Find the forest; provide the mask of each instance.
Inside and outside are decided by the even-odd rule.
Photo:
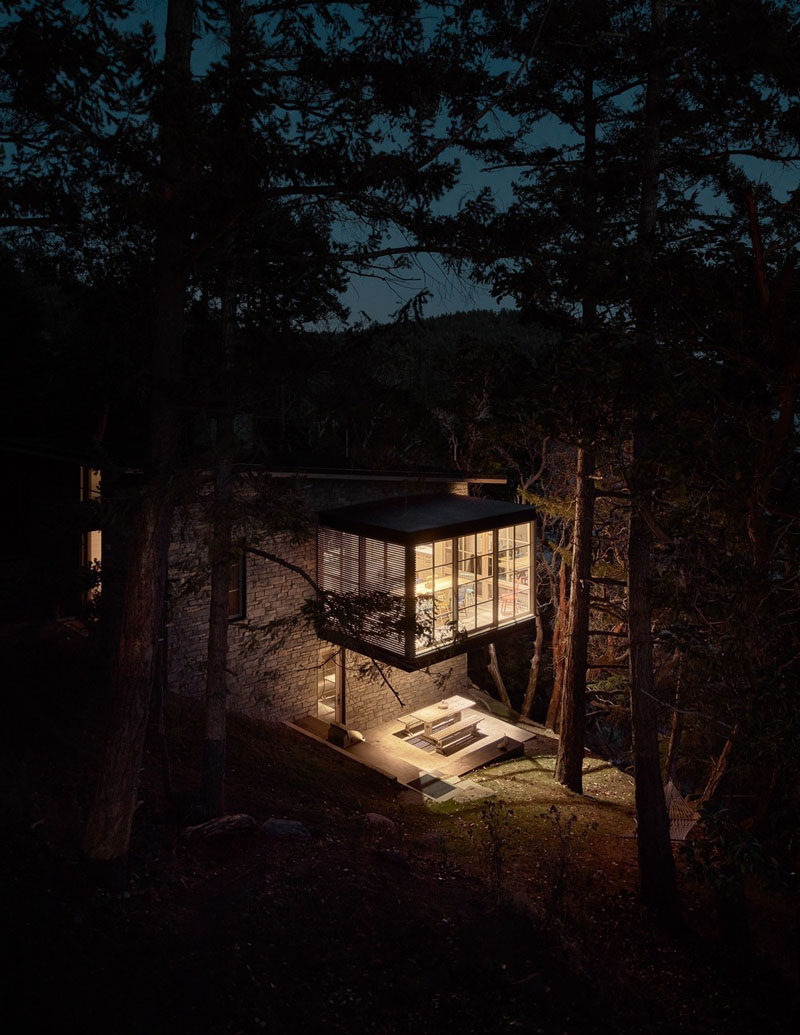
[[[508,478],[507,498],[538,508],[539,593],[535,640],[508,641],[492,659],[515,712],[559,733],[554,793],[583,796],[587,750],[633,776],[637,894],[655,929],[669,929],[686,905],[682,874],[691,873],[712,897],[729,947],[748,953],[745,900],[755,892],[776,896],[796,934],[800,763],[800,283],[800,9],[781,0],[548,0],[304,2],[291,0],[1,0],[0,5],[0,285],[3,313],[2,450],[61,449],[103,472],[104,500],[87,505],[79,521],[111,530],[125,546],[117,598],[95,598],[86,619],[104,687],[108,722],[83,795],[76,856],[102,887],[128,886],[147,747],[166,710],[157,690],[170,532],[176,512],[211,471],[217,510],[205,568],[211,583],[208,670],[199,780],[207,817],[225,811],[226,617],[235,472],[248,464],[410,471],[425,469],[500,473]],[[663,789],[670,780],[696,812],[700,834],[675,852]],[[441,287],[456,283],[494,304],[441,315]],[[285,505],[270,520],[301,536],[307,516]],[[370,313],[371,284],[397,301],[390,319]],[[21,588],[11,577],[2,595],[4,617]]]

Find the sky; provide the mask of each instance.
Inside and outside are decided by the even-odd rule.
[[[424,309],[425,316],[436,316],[464,310],[509,308],[512,304],[508,299],[498,304],[488,289],[448,270],[437,256],[421,255],[412,261],[412,267],[396,278],[389,280],[373,276],[351,276],[348,291],[341,296],[344,304],[351,312],[350,322],[389,322],[400,308],[422,290],[428,290],[431,296]],[[490,184],[497,201],[502,208],[511,201],[513,176],[507,172],[488,174],[472,158],[461,156],[462,175],[459,183],[439,208],[443,211],[456,211],[460,201],[478,191],[483,185]],[[159,40],[163,39],[166,16],[167,0],[137,0],[135,20],[152,22]],[[197,70],[221,56],[219,44],[204,45],[200,40],[195,49],[193,61]]]
[[[384,322],[391,320],[396,312],[423,289],[431,294],[424,310],[426,316],[435,316],[457,311],[477,309],[497,310],[501,306],[508,307],[512,304],[508,299],[499,304],[485,287],[471,282],[447,269],[439,257],[421,254],[398,278],[387,279],[374,276],[352,276],[342,300],[351,312],[351,322],[369,321]],[[510,170],[489,172],[473,159],[460,155],[462,169],[459,183],[437,207],[442,212],[454,212],[463,200],[487,184],[491,187],[496,202],[501,209],[512,201],[514,171]],[[742,159],[742,165],[750,177],[766,179],[779,199],[785,200],[798,186],[798,169]],[[134,21],[150,20],[154,25],[158,39],[162,41],[167,7],[166,0],[136,0]],[[220,44],[201,41],[196,44],[194,62],[198,71],[220,55]],[[558,144],[564,142],[550,126],[543,126],[539,143]],[[398,239],[396,243],[408,243]]]

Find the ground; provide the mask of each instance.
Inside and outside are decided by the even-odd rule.
[[[511,759],[473,776],[496,794],[482,801],[436,805],[281,727],[265,727],[234,716],[230,720],[228,811],[253,816],[259,825],[251,832],[219,840],[186,839],[201,750],[201,716],[187,702],[169,701],[168,716],[174,797],[166,801],[155,744],[148,745],[132,848],[130,887],[122,894],[93,885],[81,866],[78,847],[102,734],[106,681],[90,641],[56,626],[8,629],[0,640],[6,683],[2,729],[4,840],[1,877],[6,945],[13,948],[1,1018],[7,1031],[40,1029],[109,1035],[345,1031],[385,1033],[440,1032],[788,1032],[796,1030],[796,990],[791,952],[769,953],[766,937],[745,958],[720,938],[706,892],[681,874],[682,924],[669,932],[658,930],[637,904],[631,778],[599,759],[587,758],[585,796],[571,795],[552,781],[552,756]],[[752,912],[773,932],[787,928],[786,904],[770,897]],[[272,817],[303,823],[309,837],[269,836],[259,826]],[[394,825],[364,819],[374,812]]]

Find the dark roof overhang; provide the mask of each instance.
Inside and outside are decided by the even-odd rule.
[[[420,487],[426,484],[463,483],[487,485],[507,485],[508,477],[459,471],[427,470],[422,469],[398,470],[384,470],[341,468],[301,467],[268,467],[256,464],[242,464],[243,469],[262,470],[272,478],[291,478],[301,480],[325,480],[371,482],[399,482],[409,484],[417,483]]]
[[[322,512],[318,515],[320,525],[336,530],[396,543],[406,544],[472,534],[533,520],[536,515],[535,508],[526,505],[447,494],[426,494],[398,497],[347,506]]]

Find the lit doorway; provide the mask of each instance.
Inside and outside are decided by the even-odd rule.
[[[344,668],[344,649],[325,643],[319,647],[317,675],[317,718],[327,723],[336,722],[343,723],[345,719]]]

